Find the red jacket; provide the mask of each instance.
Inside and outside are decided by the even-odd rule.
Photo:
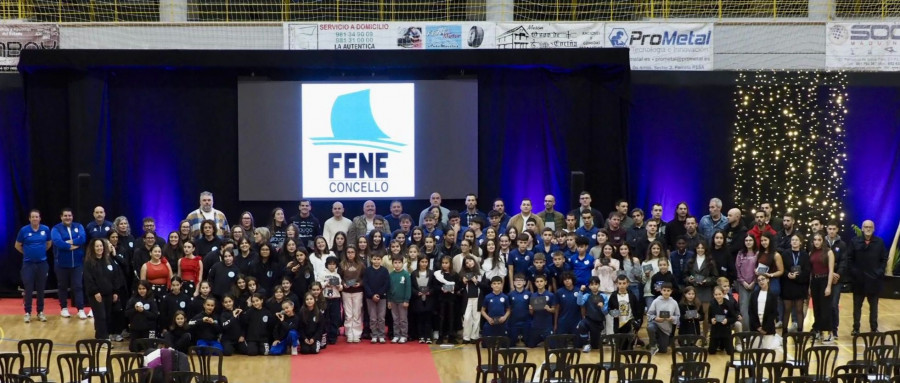
[[[761,243],[760,242],[761,235],[763,231],[769,233],[774,236],[776,232],[770,225],[766,224],[762,232],[757,225],[754,225],[747,233],[754,236],[757,244]],[[770,243],[770,247],[774,246]]]

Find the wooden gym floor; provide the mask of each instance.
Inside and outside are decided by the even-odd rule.
[[[30,324],[25,324],[20,310],[16,315],[0,315],[0,352],[15,352],[17,340],[32,338],[49,338],[55,341],[52,363],[53,375],[50,380],[58,381],[55,354],[74,351],[75,340],[92,337],[93,333],[92,319],[80,320],[74,316],[69,319],[59,318],[57,300],[48,298],[46,305],[49,315],[47,323],[40,323],[35,316]],[[458,345],[447,349],[433,344],[430,348],[434,366],[424,365],[420,367],[404,366],[402,360],[391,361],[391,355],[384,355],[381,360],[385,363],[396,363],[397,377],[403,379],[412,370],[435,368],[442,383],[474,382],[474,368],[477,358],[473,345]],[[302,356],[255,357],[237,356],[227,357],[224,364],[225,374],[232,383],[252,382],[256,383],[275,382],[290,382],[292,365],[298,360],[291,358],[316,358],[320,356]],[[836,344],[840,348],[838,366],[853,358],[850,332],[852,323],[852,295],[846,292],[841,299],[841,316],[839,338]],[[881,299],[880,304],[879,331],[900,330],[900,300]],[[346,357],[351,358],[354,352],[367,353],[377,351],[379,346],[361,343],[356,345],[343,346],[338,349],[326,349],[322,353],[337,352],[346,353]],[[658,368],[658,379],[669,380],[671,354],[657,354],[652,361]],[[709,360],[712,366],[711,377],[722,378],[728,356],[720,352],[716,355],[711,355]],[[540,365],[544,353],[540,347],[529,350],[528,361]],[[863,304],[862,331],[868,331],[868,303]],[[582,357],[582,363],[598,362],[599,353],[595,351]],[[808,332],[813,322],[810,310],[804,327]],[[127,351],[127,343],[116,343],[115,351]],[[341,382],[340,369],[336,369],[332,382]],[[416,344],[408,344],[407,347],[426,347]],[[779,350],[775,360],[780,360],[782,354]],[[3,299],[6,307],[12,299]],[[646,332],[642,329],[640,336],[646,338]],[[356,366],[352,368],[366,368],[363,366]]]

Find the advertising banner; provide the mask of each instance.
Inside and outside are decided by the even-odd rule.
[[[496,49],[525,49],[548,48],[599,48],[604,46],[604,31],[602,23],[497,23],[496,28]]]
[[[482,22],[437,23],[432,22],[358,22],[354,23],[285,23],[285,49],[352,50],[397,50],[440,49],[468,49],[493,48],[495,24]]]
[[[883,22],[855,22],[853,23],[828,23],[826,27],[826,68],[873,71],[900,71],[900,24]]]
[[[57,25],[49,24],[0,24],[0,71],[15,71],[22,51],[28,49],[59,49],[59,29]]]
[[[626,47],[630,49],[631,70],[655,70],[706,71],[713,70],[713,41],[714,29],[712,23],[606,23],[607,47]]]

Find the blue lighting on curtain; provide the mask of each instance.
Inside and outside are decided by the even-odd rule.
[[[895,106],[900,104],[900,89],[885,87],[857,87],[849,86],[848,91],[848,112],[845,122],[847,129],[847,149],[848,155],[846,184],[848,188],[847,199],[848,218],[846,223],[860,226],[863,220],[870,219],[874,221],[876,234],[884,239],[886,244],[890,247],[900,219],[900,112]]]

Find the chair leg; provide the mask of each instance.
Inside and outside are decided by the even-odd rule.
[[[722,382],[723,383],[727,383],[728,381],[728,374],[730,367],[731,366],[726,366],[724,374],[724,378]]]

